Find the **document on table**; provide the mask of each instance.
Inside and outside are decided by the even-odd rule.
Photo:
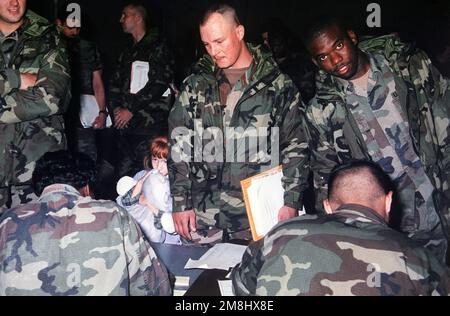
[[[215,245],[204,254],[200,259],[196,260],[189,259],[185,266],[185,269],[192,269],[196,268],[203,269],[216,269],[227,270],[232,267],[241,262],[246,246],[227,243],[220,243]]]
[[[94,95],[82,94],[80,97],[80,111],[79,113],[81,125],[85,128],[93,127],[92,126],[95,120],[99,114],[99,107],[96,99]],[[112,123],[110,116],[108,114],[106,122],[106,127],[111,127]]]
[[[130,92],[131,94],[135,94],[138,92],[147,84],[148,80],[149,64],[148,62],[140,61],[134,61],[132,64],[131,74],[130,87]]]

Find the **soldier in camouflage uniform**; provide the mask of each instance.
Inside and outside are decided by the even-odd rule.
[[[425,53],[411,45],[404,44],[395,36],[389,35],[358,42],[355,32],[347,30],[338,19],[318,20],[305,37],[305,42],[314,62],[321,68],[316,81],[317,93],[307,110],[307,118],[310,123],[311,147],[313,152],[311,165],[314,172],[315,187],[318,194],[318,204],[323,201],[329,171],[337,164],[354,159],[369,159],[379,164],[395,183],[396,187],[395,205],[402,210],[398,223],[393,223],[396,228],[425,240],[430,239],[436,248],[443,253],[449,233],[450,163],[450,81],[442,77]]]
[[[209,243],[218,239],[237,238],[249,238],[245,234],[249,226],[242,195],[240,181],[280,164],[283,168],[284,204],[278,214],[278,219],[283,220],[297,215],[297,210],[301,208],[301,194],[306,184],[308,151],[303,121],[304,111],[298,90],[290,78],[281,73],[270,53],[261,46],[255,46],[244,43],[244,28],[239,22],[234,9],[226,5],[210,7],[200,25],[200,34],[208,54],[199,60],[193,74],[186,79],[169,117],[169,134],[171,138],[171,149],[168,162],[173,204],[173,217],[177,232],[186,239],[206,237]],[[215,227],[216,232],[210,232]]]
[[[118,129],[118,160],[117,173],[119,178],[126,175],[132,176],[142,169],[143,161],[150,139],[157,135],[167,133],[167,119],[173,96],[169,87],[173,80],[173,72],[174,62],[173,57],[165,41],[158,36],[158,31],[154,28],[147,31],[147,14],[145,8],[141,5],[130,4],[123,9],[120,21],[124,32],[131,34],[134,43],[121,54],[117,63],[117,68],[111,80],[110,87],[110,108],[114,109],[115,128]],[[132,64],[137,61],[145,62],[149,64],[148,81],[144,87],[136,93],[130,92],[130,87]]]
[[[171,295],[171,290],[166,269],[146,240],[135,221],[128,215],[126,211],[113,202],[91,199],[89,186],[95,173],[95,164],[85,154],[76,154],[72,156],[66,151],[46,153],[37,163],[33,178],[35,193],[41,196],[38,200],[6,211],[0,219],[0,295],[166,295]]]
[[[234,292],[238,295],[367,295],[371,296],[386,295],[450,295],[450,270],[419,243],[388,227],[387,223],[392,197],[392,185],[389,178],[378,165],[372,162],[361,161],[340,166],[330,174],[328,199],[324,206],[328,214],[318,218],[307,215],[287,221],[278,225],[264,238],[249,246],[244,254],[242,262],[233,269],[232,276]]]
[[[70,79],[68,67],[67,53],[61,43],[56,29],[43,18],[28,10],[26,14],[26,0],[11,1],[2,1],[0,3],[0,114],[0,214],[5,208],[29,201],[34,198],[30,184],[31,177],[35,163],[44,153],[65,148],[66,144],[62,114],[66,109],[70,96]]]
[[[70,150],[86,153],[95,161],[97,161],[96,130],[103,129],[106,125],[106,121],[108,114],[106,110],[105,95],[104,86],[102,76],[102,64],[99,51],[95,43],[80,37],[81,27],[69,25],[67,20],[68,12],[61,12],[59,16],[56,20],[56,24],[67,43],[72,82],[72,97],[68,111],[65,115],[66,131],[68,142],[68,146]],[[98,115],[93,122],[83,122],[86,123],[92,123],[92,126],[83,126],[80,120],[80,95],[89,95],[94,96],[98,106]],[[81,20],[77,22],[81,25]]]

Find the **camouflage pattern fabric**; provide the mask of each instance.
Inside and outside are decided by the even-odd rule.
[[[350,204],[341,206],[334,214],[317,218],[307,215],[289,220],[279,224],[263,239],[250,245],[244,254],[242,262],[233,269],[232,274],[234,292],[238,295],[366,295],[374,296],[385,295],[450,295],[450,271],[420,245],[389,228],[382,218],[372,210],[360,205]]]
[[[327,191],[326,184],[330,170],[338,164],[354,159],[371,159],[379,163],[394,180],[401,202],[405,204],[402,210],[400,229],[405,232],[414,233],[434,229],[440,230],[435,223],[439,221],[442,225],[442,231],[448,240],[450,218],[449,207],[450,190],[449,183],[450,157],[450,114],[450,81],[440,75],[425,53],[412,46],[403,43],[395,36],[389,35],[360,42],[359,47],[364,51],[377,57],[380,73],[379,80],[371,83],[373,87],[368,93],[368,104],[375,110],[382,109],[386,101],[396,107],[402,118],[395,116],[387,110],[378,112],[377,120],[384,122],[377,128],[367,116],[362,120],[362,116],[353,111],[356,100],[339,79],[320,71],[316,79],[317,93],[307,110],[307,115],[311,137],[312,159],[311,165],[314,172],[314,181],[317,197],[316,205],[319,210]],[[389,156],[384,148],[392,147],[392,143],[387,143],[387,139],[396,143]],[[374,150],[375,145],[384,149],[380,151]],[[389,86],[378,84],[384,80]],[[394,159],[394,153],[400,160]],[[430,181],[433,187],[429,186]]]
[[[246,77],[248,84],[239,84],[243,91],[233,91],[240,96],[238,100],[228,100],[227,105],[236,102],[232,117],[227,120],[228,128],[224,128],[225,109],[221,99],[218,83],[222,73],[213,62],[210,56],[206,55],[198,62],[192,75],[185,79],[180,95],[175,102],[169,116],[169,134],[171,141],[168,163],[174,212],[196,209],[197,224],[208,227],[217,227],[231,232],[243,230],[249,226],[242,195],[240,180],[259,173],[279,164],[283,165],[285,196],[285,205],[301,209],[301,193],[307,185],[308,163],[309,158],[304,119],[304,111],[299,92],[290,78],[280,72],[270,53],[260,47],[247,44],[253,58],[253,64],[247,72]],[[266,146],[266,150],[262,150],[261,143],[262,139]]]
[[[111,201],[94,200],[88,197],[82,197],[76,189],[68,185],[56,184],[47,187],[37,202],[26,204],[6,211],[0,219],[0,295],[162,295],[170,295],[171,291],[167,271],[143,236],[141,231],[133,219],[128,216],[127,212]]]
[[[60,40],[56,29],[48,21],[28,10],[24,24],[10,36],[17,38],[11,53],[0,55],[0,212],[11,204],[11,186],[29,184],[35,163],[45,152],[65,149],[66,143],[62,113],[66,110],[70,96],[70,79],[67,52]],[[21,72],[37,74],[37,81],[36,85],[25,90],[19,90]],[[8,38],[2,38],[2,42],[13,40]]]
[[[151,29],[139,42],[128,48],[121,54],[117,63],[117,67],[111,79],[110,84],[109,104],[111,109],[119,107],[128,109],[133,115],[128,127],[120,131],[121,134],[128,135],[145,135],[154,134],[162,131],[167,128],[167,119],[173,97],[164,97],[163,94],[169,88],[169,84],[173,81],[174,71],[174,62],[172,54],[164,41],[159,39],[157,29]],[[148,81],[144,88],[135,94],[130,93],[131,70],[133,61],[141,61],[149,63]]]

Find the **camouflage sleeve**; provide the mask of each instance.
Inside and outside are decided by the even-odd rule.
[[[108,93],[109,101],[109,108],[112,109],[122,106],[123,102],[123,98],[122,97],[124,94],[121,88],[122,84],[121,84],[123,79],[121,78],[120,71],[120,66],[123,62],[124,54],[122,53],[119,57],[116,64],[117,65],[109,81],[109,95]]]
[[[7,94],[8,94],[14,89],[18,89],[20,85],[20,74],[19,70],[15,69],[6,69],[2,71],[0,71],[0,94],[3,99]]]
[[[137,112],[146,107],[152,102],[161,98],[164,93],[167,89],[169,84],[172,82],[174,73],[174,60],[171,52],[165,43],[161,43],[150,55],[148,60],[149,64],[149,72],[148,77],[149,79],[146,85],[136,94],[130,94],[126,95],[131,99],[126,102],[128,109],[133,113]],[[169,112],[168,104],[164,104],[165,108],[160,108],[162,104],[158,104],[159,110],[167,114],[161,116],[167,118],[168,110]]]
[[[434,82],[434,86],[428,85],[429,91],[426,91],[433,97],[432,108],[432,112],[437,132],[439,148],[441,149],[442,166],[442,170],[445,170],[447,184],[450,184],[450,109],[450,79],[444,78],[436,68],[432,65],[430,60],[428,58],[430,74],[426,81],[429,83]],[[444,185],[444,187],[449,187],[449,185]]]
[[[156,254],[148,242],[144,240],[142,232],[134,220],[124,211],[125,222],[124,229],[124,244],[127,260],[130,284],[129,282],[130,295],[135,296],[141,295],[150,296],[167,296],[172,294],[169,277],[166,268],[158,258]]]
[[[261,249],[263,245],[263,239],[260,240],[249,245],[246,250],[243,256],[241,263],[234,267],[232,271],[231,278],[232,279],[233,291],[236,296],[247,296],[256,294],[257,280],[265,259],[263,256]]]
[[[447,200],[443,203],[437,203],[443,206],[442,214],[447,218],[444,223],[445,230],[449,230],[450,220],[449,206],[450,200],[450,102],[450,79],[443,77],[435,67],[426,53],[420,50],[412,56],[409,63],[409,67],[412,78],[419,78],[420,82],[415,81],[417,97],[421,104],[430,105],[426,112],[427,119],[425,123],[426,133],[432,135],[431,138],[426,135],[422,136],[428,141],[431,141],[436,144],[439,149],[437,167],[439,170],[440,183],[439,188],[442,189],[436,193],[440,194],[437,198]]]
[[[310,163],[314,178],[314,186],[316,197],[316,210],[322,210],[322,201],[326,198],[327,188],[327,182],[328,176],[334,166],[339,163],[337,155],[331,141],[334,138],[330,134],[329,124],[327,115],[335,106],[331,103],[327,104],[324,108],[315,96],[310,102],[306,111],[306,119],[310,136],[309,141],[309,145],[311,152],[311,161]]]
[[[196,96],[190,92],[191,90],[190,86],[186,84],[170,112],[168,121],[169,125],[170,148],[169,152],[168,163],[169,174],[171,194],[173,198],[173,212],[177,212],[194,209],[191,197],[191,186],[189,161],[191,161],[193,156],[192,152],[193,142],[191,131],[193,131],[193,122],[186,110],[190,105],[191,100]]]
[[[46,117],[56,114],[63,113],[66,109],[70,95],[70,80],[68,58],[65,48],[61,44],[57,44],[56,48],[52,49],[45,54],[40,61],[36,85],[25,90],[21,90],[13,88],[4,82],[5,78],[9,80],[12,76],[8,71],[0,76],[0,90],[1,94],[0,101],[1,105],[0,112],[0,123],[14,123],[32,120],[41,117]]]
[[[307,187],[307,182],[309,170],[309,160],[308,133],[305,121],[305,115],[303,103],[300,99],[300,95],[297,89],[292,86],[286,89],[282,96],[287,99],[286,106],[283,115],[283,121],[280,132],[280,146],[281,160],[283,168],[283,185],[285,190],[284,197],[284,202],[286,206],[292,207],[298,209],[302,208],[301,194]]]
[[[437,142],[441,151],[441,157],[445,171],[450,172],[450,91],[450,79],[443,77],[433,64],[425,52],[420,51],[411,57],[409,65],[413,77],[419,77],[421,82],[420,86],[425,88],[418,91],[418,98],[425,98],[425,102],[431,105],[431,111],[428,112],[433,122],[432,126],[436,127]]]
[[[433,254],[429,254],[428,257],[430,264],[431,271],[430,276],[430,285],[433,290],[431,295],[436,296],[450,296],[450,269],[446,266],[441,263]]]

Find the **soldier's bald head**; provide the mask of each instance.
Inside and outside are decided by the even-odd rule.
[[[199,24],[200,26],[204,26],[213,15],[218,14],[222,15],[225,20],[231,25],[229,26],[236,26],[241,25],[235,9],[230,6],[226,4],[214,4],[213,6],[209,7],[202,17]]]
[[[379,213],[384,213],[383,204],[387,195],[392,194],[393,186],[391,180],[384,172],[380,166],[373,162],[367,161],[356,161],[350,163],[338,166],[331,172],[328,183],[328,200],[334,211],[339,206],[347,204],[359,204],[373,209]],[[380,214],[384,216],[386,214]]]

